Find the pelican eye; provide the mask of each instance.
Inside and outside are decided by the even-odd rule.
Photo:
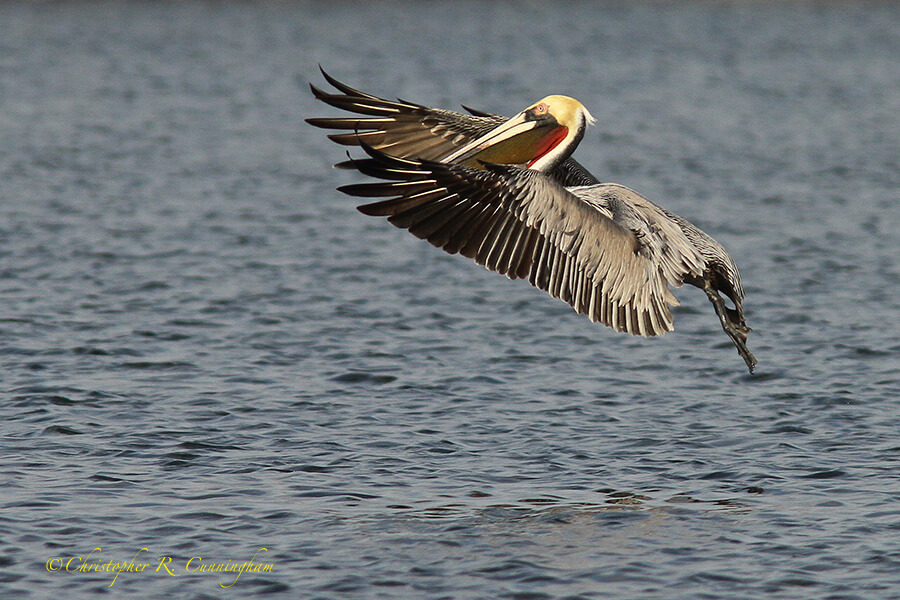
[[[536,115],[537,114],[545,114],[549,111],[549,106],[545,103],[539,103],[535,108]]]

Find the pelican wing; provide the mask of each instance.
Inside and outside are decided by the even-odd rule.
[[[364,214],[388,217],[389,222],[451,253],[459,253],[486,267],[514,279],[527,277],[531,284],[570,304],[575,310],[620,331],[647,336],[660,335],[672,329],[672,316],[667,305],[678,304],[667,284],[681,285],[684,270],[696,269],[697,257],[646,246],[668,232],[652,232],[653,218],[641,234],[616,221],[616,211],[603,206],[604,197],[595,197],[592,186],[568,190],[540,172],[517,167],[486,164],[484,170],[442,163],[391,157],[363,144],[371,158],[351,162],[361,173],[387,181],[345,186],[338,189],[352,196],[388,198],[358,207]],[[629,213],[625,220],[641,221]],[[618,194],[623,186],[613,186]]]
[[[442,109],[431,108],[401,100],[391,101],[359,91],[336,80],[322,70],[323,76],[340,93],[328,93],[312,85],[311,89],[316,98],[332,106],[361,116],[307,119],[308,123],[320,128],[342,130],[347,132],[331,134],[329,138],[342,145],[356,146],[363,142],[392,156],[436,160],[440,160],[468,142],[486,133],[506,121],[506,117],[475,111],[470,115]]]

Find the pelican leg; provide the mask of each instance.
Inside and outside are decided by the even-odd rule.
[[[758,361],[746,347],[746,342],[750,328],[745,325],[740,304],[736,303],[736,310],[727,307],[718,292],[713,288],[711,279],[707,277],[704,281],[704,290],[715,309],[724,331],[730,337],[747,366],[751,374]]]

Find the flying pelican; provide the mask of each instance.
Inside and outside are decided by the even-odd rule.
[[[464,107],[470,115],[399,100],[392,101],[358,91],[321,72],[338,93],[329,93],[309,84],[316,98],[334,107],[357,114],[347,117],[306,119],[312,126],[341,131],[327,136],[338,144],[363,147],[369,158],[344,161],[335,167],[352,169],[384,181],[342,186],[337,189],[351,196],[386,199],[358,206],[365,215],[380,216],[451,254],[458,253],[512,279],[527,278],[532,285],[569,304],[577,311],[618,331],[653,337],[673,330],[673,318],[668,306],[679,304],[670,288],[687,283],[704,290],[723,326],[751,373],[758,362],[745,346],[749,330],[742,309],[743,292],[740,275],[734,261],[719,243],[688,221],[656,205],[622,184],[602,183],[570,156],[594,119],[579,101],[559,94],[545,97],[510,119]],[[734,304],[729,308],[720,293],[724,293]]]

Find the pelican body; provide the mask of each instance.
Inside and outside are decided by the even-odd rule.
[[[526,279],[534,286],[568,303],[578,312],[615,329],[635,335],[658,336],[674,329],[670,307],[679,304],[670,288],[687,283],[705,290],[722,325],[752,374],[757,361],[745,345],[750,328],[745,324],[742,305],[744,297],[740,275],[732,258],[717,241],[686,220],[658,206],[624,185],[601,182],[571,157],[594,118],[578,100],[562,95],[547,96],[511,118],[468,109],[466,114],[365,94],[338,81],[323,71],[324,78],[338,93],[329,93],[310,85],[315,98],[354,116],[306,119],[313,126],[338,131],[327,136],[338,144],[361,147],[369,157],[337,163],[338,168],[354,169],[379,181],[338,187],[351,197],[384,198],[358,207],[365,215],[380,216],[451,254],[458,253],[512,279]],[[727,307],[722,293],[734,304]]]

